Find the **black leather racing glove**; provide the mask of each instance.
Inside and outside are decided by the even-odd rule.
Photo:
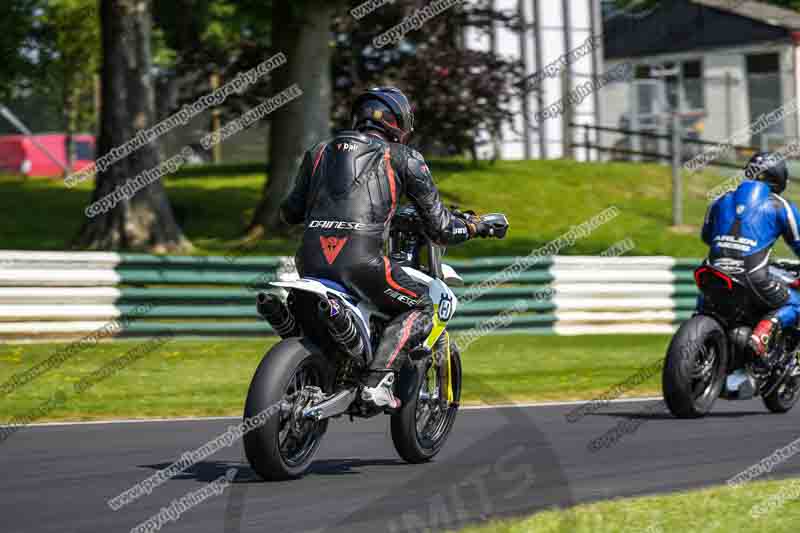
[[[461,212],[459,211],[454,211],[455,215],[463,219],[467,225],[470,233],[470,238],[479,237],[487,238],[492,237],[501,239],[505,237],[509,226],[508,220],[504,214],[496,213],[478,216],[472,211]]]
[[[492,237],[500,239],[504,238],[507,232],[509,225],[508,221],[505,215],[500,213],[493,213],[478,217],[475,232],[475,234],[481,237]]]

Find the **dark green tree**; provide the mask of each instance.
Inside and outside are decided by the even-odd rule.
[[[58,108],[63,115],[64,130],[67,137],[67,156],[68,168],[72,167],[73,155],[73,134],[80,131],[92,131],[96,123],[94,104],[95,86],[101,52],[99,18],[96,0],[50,0],[41,12],[42,34],[39,50],[44,73],[43,80],[46,85],[57,90],[60,96]]]
[[[330,132],[330,116],[333,100],[331,77],[333,47],[330,23],[339,9],[345,5],[343,1],[329,0],[305,0],[301,2],[275,2],[272,17],[272,51],[285,53],[289,61],[273,73],[272,80],[274,90],[281,90],[297,82],[304,95],[273,112],[271,117],[269,151],[269,178],[265,184],[263,196],[255,212],[248,231],[248,237],[255,238],[284,231],[279,215],[279,206],[292,187],[304,151],[311,145],[328,136]]]
[[[425,149],[438,148],[441,152],[458,153],[473,149],[478,129],[496,131],[500,124],[511,117],[508,105],[514,93],[513,85],[523,76],[519,64],[506,61],[489,53],[464,49],[461,38],[466,27],[486,29],[489,23],[499,22],[514,27],[514,16],[491,9],[489,1],[479,0],[464,8],[457,7],[430,20],[395,45],[380,48],[373,45],[373,39],[428,3],[415,0],[397,0],[394,4],[382,7],[360,21],[352,17],[349,9],[362,2],[306,1],[276,7],[273,13],[273,51],[286,51],[290,64],[274,74],[272,83],[278,90],[296,81],[306,94],[281,109],[272,116],[270,147],[270,176],[249,230],[252,237],[285,232],[278,215],[278,207],[291,188],[304,150],[328,135],[331,128],[349,127],[349,106],[356,94],[370,86],[395,85],[408,92],[414,102],[419,116],[415,144]]]
[[[30,87],[30,82],[36,68],[35,50],[37,37],[41,36],[41,29],[37,27],[35,14],[37,9],[41,9],[43,2],[39,0],[16,0],[0,2],[0,58],[0,99],[6,101],[20,91],[20,85]]]
[[[397,85],[410,94],[421,117],[413,143],[422,148],[450,154],[472,150],[479,129],[494,131],[511,116],[507,106],[514,93],[513,85],[522,75],[519,65],[484,52],[465,50],[460,40],[466,27],[485,30],[490,22],[515,27],[515,16],[492,9],[489,0],[477,0],[464,7],[456,7],[426,22],[422,28],[409,34],[399,44],[377,49],[371,40],[430,2],[418,0],[396,0],[358,21],[348,11],[363,0],[301,0],[287,2],[184,0],[156,2],[156,22],[163,28],[166,44],[176,51],[175,76],[192,81],[182,84],[181,104],[209,89],[205,81],[211,72],[221,73],[223,82],[280,51],[286,55],[289,62],[271,73],[268,79],[247,90],[242,96],[226,100],[224,112],[232,115],[297,82],[304,95],[271,114],[268,148],[269,179],[246,234],[251,238],[286,232],[278,217],[278,207],[291,188],[304,150],[330,134],[332,128],[348,126],[349,105],[355,94],[369,86],[385,84]]]
[[[333,115],[337,127],[349,126],[349,104],[356,95],[368,87],[385,84],[395,84],[410,95],[418,118],[412,143],[426,153],[447,154],[461,154],[474,151],[476,138],[480,129],[496,135],[501,124],[506,123],[513,117],[509,105],[518,92],[513,88],[523,75],[521,65],[488,52],[467,49],[461,41],[465,30],[487,31],[491,23],[516,29],[518,21],[515,14],[494,10],[488,1],[479,0],[461,8],[454,8],[428,21],[418,30],[410,33],[397,45],[377,49],[373,44],[373,39],[396,24],[421,4],[414,1],[400,1],[375,11],[358,22],[348,15],[337,17],[335,25],[337,45],[334,66],[336,104]]]
[[[98,154],[102,156],[134,138],[138,130],[148,128],[155,124],[155,102],[152,72],[150,0],[100,0],[100,15],[102,39],[102,102]],[[158,179],[140,190],[130,198],[124,199],[109,211],[87,219],[74,244],[81,248],[108,250],[126,249],[165,253],[185,252],[191,249],[191,245],[176,222],[163,184]],[[96,201],[110,193],[130,179],[159,165],[160,155],[156,144],[152,141],[97,174],[91,201]]]

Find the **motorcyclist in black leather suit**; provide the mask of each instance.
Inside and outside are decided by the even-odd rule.
[[[433,303],[429,297],[427,286],[414,280],[383,253],[391,222],[404,194],[414,204],[426,226],[426,232],[433,241],[442,245],[458,244],[476,236],[489,236],[491,230],[477,217],[457,218],[443,205],[428,166],[421,154],[405,145],[413,129],[413,114],[408,100],[400,90],[389,87],[372,89],[357,98],[352,108],[353,130],[341,131],[333,138],[317,144],[305,153],[293,190],[281,207],[283,219],[290,224],[305,224],[304,235],[296,259],[300,275],[334,280],[392,317],[372,361],[370,375],[362,397],[378,406],[399,407],[399,401],[393,394],[394,373],[401,368],[408,352],[420,346],[430,333],[433,323]]]

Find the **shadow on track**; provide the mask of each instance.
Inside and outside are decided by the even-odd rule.
[[[632,419],[651,420],[668,420],[678,422],[684,422],[689,419],[679,419],[668,413],[621,412],[613,412],[611,413],[592,413],[585,416],[595,416]],[[771,415],[771,413],[760,411],[745,411],[741,412],[726,412],[710,413],[704,417],[694,420],[703,420],[703,418],[731,418],[736,419],[751,416],[758,416]]]
[[[553,507],[570,508],[575,502],[557,451],[533,418],[523,408],[507,407],[480,412],[492,414],[496,421],[490,430],[478,435],[469,443],[464,443],[465,434],[458,429],[468,422],[469,412],[459,414],[453,432],[442,454],[429,463],[411,466],[399,460],[373,459],[316,460],[306,481],[320,475],[347,475],[346,480],[359,475],[366,488],[381,474],[369,470],[370,466],[389,466],[408,469],[411,477],[386,490],[378,492],[364,491],[363,505],[336,514],[321,516],[315,533],[370,531],[387,531],[391,533],[406,533],[455,529],[468,524],[499,517],[521,516]],[[277,487],[297,482],[264,483],[251,482],[255,472],[246,464],[241,466],[233,485],[227,492],[224,533],[241,533],[247,530],[244,517],[249,497],[258,508],[258,498],[266,496]],[[467,370],[464,378],[491,396],[491,401],[513,406],[513,401],[487,383],[477,383]],[[566,512],[558,531],[573,531],[574,513]],[[457,451],[448,453],[447,446]]]
[[[218,461],[201,461],[172,477],[177,480],[196,480],[200,482],[209,483],[223,475],[231,468],[236,468],[238,472],[233,484],[254,482],[265,483],[245,462]],[[351,475],[362,474],[360,468],[376,466],[399,466],[406,467],[410,465],[399,459],[349,459],[330,459],[315,461],[306,477],[312,477],[316,475],[328,476],[337,475]],[[166,469],[174,463],[164,463],[139,465],[140,468],[147,468],[157,471]]]

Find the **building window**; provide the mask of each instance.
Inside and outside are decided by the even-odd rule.
[[[649,65],[635,65],[635,79],[651,79],[651,72],[650,74],[651,66]]]
[[[748,55],[746,58],[747,68],[748,74],[773,74],[779,72],[779,57],[777,53],[769,53],[765,54],[760,54]]]
[[[670,62],[654,65],[648,64],[635,66],[635,76],[637,80],[656,79],[664,80],[665,99],[670,110],[680,109],[681,112],[695,112],[704,110],[704,91],[702,67],[702,60],[692,60],[679,63]],[[653,69],[662,74],[653,74]]]
[[[679,63],[665,63],[662,68],[670,70],[679,67],[680,71],[675,71],[674,75],[666,76],[666,90],[670,109],[677,109],[681,112],[695,112],[704,110],[704,94],[702,64],[701,60],[692,60]]]
[[[767,54],[755,54],[746,56],[747,78],[751,124],[756,122],[762,114],[770,113],[782,105],[781,90],[780,61],[777,52]],[[784,123],[782,121],[769,126],[763,131],[752,133],[751,144],[756,147],[767,146],[774,144],[782,144],[784,135]]]
[[[694,61],[687,61],[682,63],[683,88],[684,92],[684,103],[686,111],[697,111],[705,109],[704,98],[702,64],[699,59]]]

